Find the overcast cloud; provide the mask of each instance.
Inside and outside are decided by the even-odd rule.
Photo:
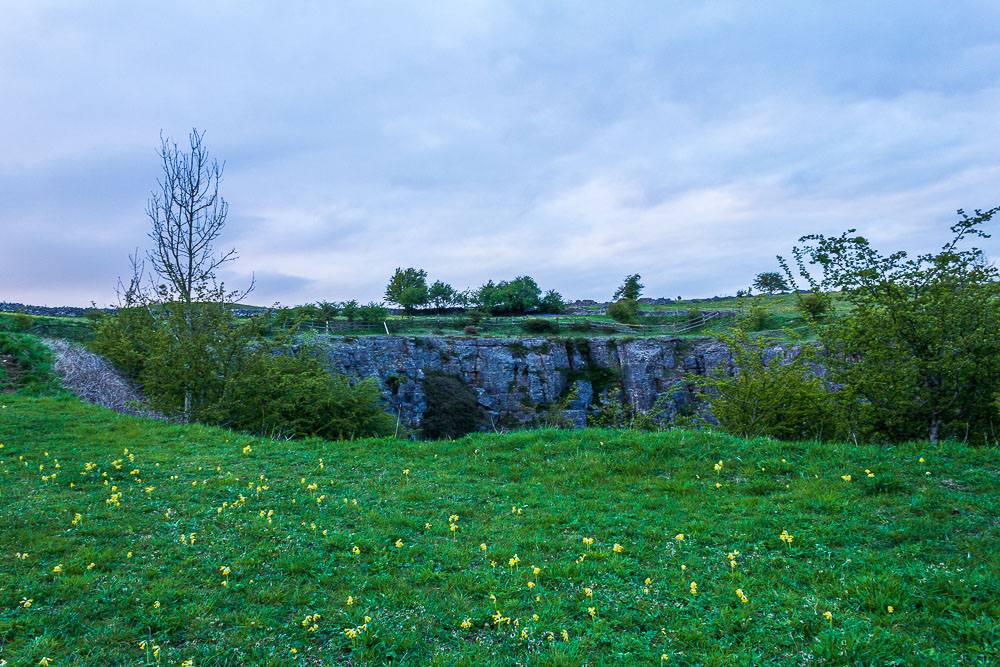
[[[941,246],[956,210],[1000,205],[1000,6],[994,2],[476,2],[45,2],[0,2],[0,300],[56,305],[113,302],[116,277],[128,272],[127,253],[146,242],[145,204],[158,176],[157,150],[160,130],[182,143],[193,126],[205,131],[209,150],[226,164],[223,195],[231,205],[223,245],[237,247],[241,258],[222,276],[234,288],[256,273],[255,303],[379,299],[394,267],[416,266],[460,288],[525,274],[571,298],[607,299],[626,274],[641,273],[649,296],[712,296],[743,288],[802,235],[857,228],[885,249],[929,250]],[[993,238],[987,251],[1000,257]]]

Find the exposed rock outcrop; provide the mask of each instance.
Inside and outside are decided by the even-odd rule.
[[[593,408],[599,396],[616,387],[624,399],[640,410],[649,410],[664,395],[668,412],[681,408],[692,399],[684,378],[687,373],[703,374],[731,361],[725,347],[711,339],[647,338],[627,340],[604,338],[548,339],[440,338],[374,336],[349,339],[321,336],[314,339],[317,353],[329,369],[358,378],[376,378],[388,403],[399,413],[402,423],[418,428],[428,405],[422,387],[427,373],[440,373],[460,378],[477,392],[483,428],[529,424],[538,420],[545,411],[560,410],[574,425],[585,425],[587,412]]]

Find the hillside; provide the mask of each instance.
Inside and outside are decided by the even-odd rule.
[[[217,665],[256,664],[660,664],[665,655],[671,664],[989,664],[999,660],[997,583],[1000,452],[947,444],[933,451],[918,443],[894,448],[738,439],[700,432],[540,431],[471,436],[459,441],[270,441],[199,426],[170,425],[116,414],[62,396],[0,394],[0,661],[31,666],[48,657],[54,665],[170,664]]]

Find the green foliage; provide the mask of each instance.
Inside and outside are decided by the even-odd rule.
[[[553,290],[548,290],[539,302],[538,309],[538,313],[549,314],[562,314],[565,309],[565,304],[561,294]]]
[[[996,208],[970,216],[959,210],[960,220],[951,227],[952,238],[939,252],[910,258],[901,250],[884,256],[851,229],[837,237],[811,235],[800,238],[805,247],[792,249],[800,273],[815,290],[837,291],[850,308],[839,317],[827,318],[817,333],[828,354],[832,381],[844,387],[840,394],[852,428],[860,437],[899,441],[923,437],[935,442],[944,437],[967,438],[978,443],[996,441],[997,413],[992,399],[1000,387],[1000,302],[998,295],[1000,274],[980,248],[963,248],[969,240],[989,237],[982,229],[1000,209]],[[823,271],[819,280],[812,277],[806,263]],[[790,277],[789,266],[781,260]]]
[[[302,349],[292,356],[292,340],[286,336],[264,338],[267,322],[263,316],[238,320],[223,302],[187,303],[176,301],[157,305],[155,309],[143,307],[120,309],[117,314],[102,321],[92,346],[141,383],[151,409],[167,415],[195,421],[223,424],[258,434],[339,438],[385,434],[391,418],[383,412],[375,387],[369,382],[351,386],[345,378],[332,376]]]
[[[527,333],[542,334],[548,333],[553,334],[559,333],[559,327],[557,322],[553,320],[541,318],[532,318],[524,320],[521,324],[521,329]]]
[[[630,402],[624,399],[620,387],[614,387],[600,395],[595,410],[588,415],[588,426],[592,427],[637,430],[642,431],[657,431],[664,430],[668,427],[669,419],[669,395],[661,394],[652,408],[644,412],[638,409]]]
[[[622,299],[611,304],[607,310],[607,315],[617,322],[631,324],[638,322],[638,305],[637,301],[628,299]]]
[[[999,451],[945,443],[931,451],[924,442],[887,447],[864,444],[741,440],[724,434],[673,430],[661,433],[596,430],[473,434],[457,442],[269,440],[212,428],[129,418],[74,401],[15,395],[1,411],[3,497],[0,637],[8,665],[36,665],[45,656],[55,665],[157,665],[151,645],[161,647],[160,664],[231,665],[674,665],[954,665],[995,663],[998,488]],[[372,619],[353,641],[342,629],[363,624]],[[301,626],[306,615],[317,615],[314,628]],[[492,623],[497,609],[512,622]],[[782,529],[795,536],[791,544],[780,541]],[[735,568],[725,556],[738,550]]]
[[[37,395],[54,394],[59,393],[60,388],[52,373],[52,359],[48,349],[35,337],[28,334],[0,332],[0,393],[7,391],[18,391],[26,394]]]
[[[748,295],[739,299],[737,306],[737,327],[746,331],[760,331],[767,328],[769,316],[768,310],[762,298],[752,296]]]
[[[806,318],[815,320],[824,316],[832,311],[832,304],[829,295],[816,291],[812,291],[799,297],[796,307]]]
[[[12,328],[14,331],[21,332],[27,331],[33,327],[35,323],[34,318],[25,313],[15,313],[12,317]]]
[[[318,310],[318,317],[320,321],[328,321],[340,314],[340,306],[336,303],[324,301],[320,301],[315,304]]]
[[[437,280],[431,286],[428,292],[429,302],[437,309],[444,309],[462,304],[464,301],[464,294],[457,291],[449,284]]]
[[[495,285],[491,279],[473,294],[473,299],[479,309],[489,312],[494,315],[519,315],[538,310],[541,304],[540,289],[534,280],[528,276],[520,276],[510,281],[502,281]]]
[[[218,404],[212,412],[213,420],[238,430],[273,437],[298,437],[313,436],[329,439],[351,439],[362,436],[392,434],[394,423],[392,417],[382,409],[378,388],[373,380],[365,380],[352,386],[344,376],[332,376],[306,350],[299,350],[295,356],[256,354],[248,361],[238,376],[228,381]]]
[[[764,272],[757,275],[752,286],[760,292],[771,294],[788,291],[790,289],[787,280],[781,273],[772,271],[770,272]]]
[[[397,267],[385,290],[385,298],[388,302],[399,304],[408,315],[414,313],[417,307],[427,305],[432,299],[426,282],[427,272],[421,269],[410,268],[404,269]]]
[[[357,309],[357,318],[364,322],[383,322],[388,316],[388,309],[384,307],[381,303],[369,302],[368,304]]]
[[[156,322],[150,307],[134,305],[120,307],[114,314],[102,319],[97,325],[95,337],[88,345],[96,352],[108,358],[129,376],[136,379],[140,378],[150,356]]]
[[[359,319],[359,314],[360,306],[357,301],[352,299],[343,303],[341,307],[341,314],[350,322]]]
[[[429,439],[458,438],[477,429],[480,417],[477,399],[475,391],[460,378],[436,373],[429,373],[424,377],[423,388],[427,401],[427,409],[421,421],[421,429],[424,437]]]
[[[628,300],[637,302],[640,297],[644,285],[640,283],[641,276],[638,274],[633,274],[626,277],[622,285],[617,289],[612,298],[612,301]]]
[[[837,413],[833,397],[815,371],[816,349],[812,346],[802,346],[789,350],[778,339],[766,336],[752,337],[744,330],[735,329],[718,335],[732,357],[732,375],[723,367],[718,367],[708,377],[689,375],[688,381],[705,392],[699,396],[700,402],[706,405],[722,430],[737,436],[751,438],[765,436],[788,440],[801,439],[829,440],[839,435]]]

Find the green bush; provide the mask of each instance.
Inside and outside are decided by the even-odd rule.
[[[832,309],[832,305],[829,296],[815,292],[811,292],[806,295],[799,298],[797,302],[796,307],[806,318],[819,318],[829,313]]]
[[[709,377],[689,376],[688,381],[707,392],[699,395],[699,402],[708,407],[721,428],[730,434],[749,438],[765,436],[788,440],[807,439],[830,439],[844,434],[834,397],[814,371],[816,348],[802,345],[795,353],[784,359],[786,343],[764,336],[753,338],[744,330],[736,329],[718,336],[732,356],[735,373],[730,376],[721,365]]]
[[[617,322],[631,324],[638,322],[638,302],[630,299],[622,299],[611,304],[607,310],[607,315]]]
[[[25,313],[17,313],[13,315],[12,321],[13,331],[23,332],[32,328],[36,321],[29,315]]]
[[[423,436],[428,439],[458,438],[475,430],[478,425],[480,417],[475,391],[459,378],[436,373],[425,375],[423,387],[427,402],[427,408],[421,423]]]
[[[388,317],[388,309],[379,303],[373,302],[369,302],[368,304],[357,309],[357,317],[363,322],[373,323],[385,321]]]
[[[155,309],[139,308],[122,309],[101,323],[92,346],[141,383],[152,410],[183,419],[223,425],[263,435],[349,438],[390,433],[393,420],[381,409],[375,385],[364,382],[352,386],[345,377],[331,376],[306,350],[292,354],[292,340],[287,336],[264,338],[265,317],[237,319],[223,302],[194,303],[172,302],[156,305]]]
[[[541,318],[530,318],[521,323],[522,330],[528,333],[534,333],[538,334],[545,333],[550,333],[554,334],[558,333],[559,329],[558,323],[552,320]]]
[[[209,415],[210,419],[236,429],[270,437],[300,437],[315,436],[330,440],[351,439],[364,436],[392,434],[394,421],[381,407],[378,386],[370,379],[351,385],[345,377],[332,375],[322,367],[317,359],[300,350],[299,356],[277,355],[255,355],[238,376],[227,382],[218,405]]]

